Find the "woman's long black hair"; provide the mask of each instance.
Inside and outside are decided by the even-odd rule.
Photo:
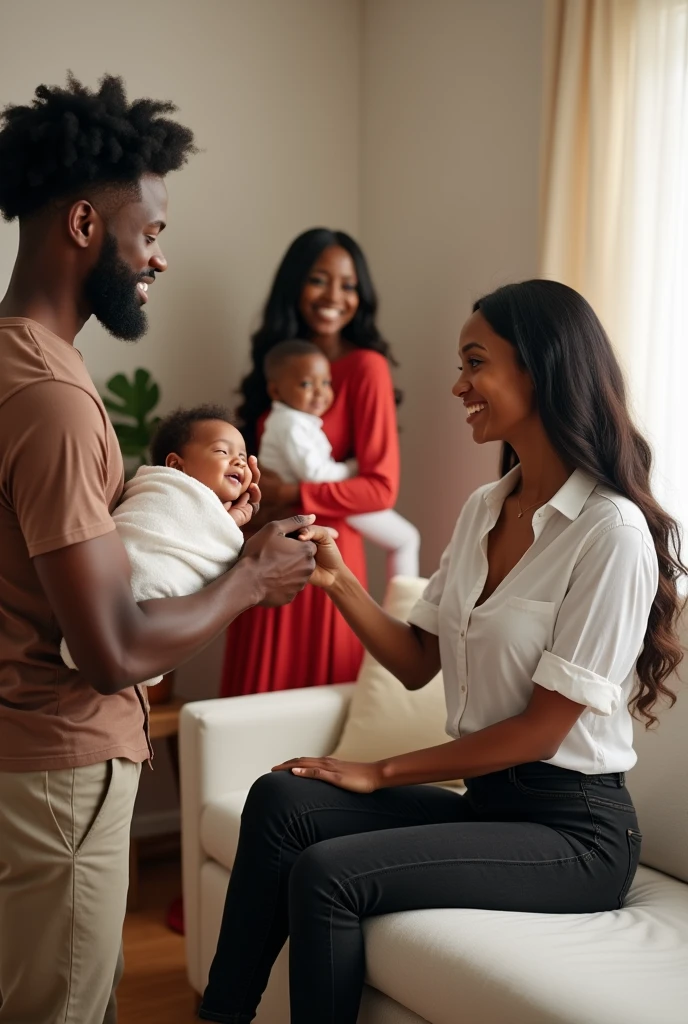
[[[683,605],[676,582],[687,571],[681,560],[681,534],[677,522],[655,501],[650,484],[652,455],[649,443],[637,430],[628,411],[624,378],[604,328],[586,300],[571,288],[553,281],[533,280],[500,288],[474,304],[496,333],[515,347],[521,362],[533,379],[539,414],[550,441],[567,465],[583,470],[635,503],[643,512],[653,539],[659,563],[659,586],[650,613],[644,644],[636,669],[640,685],[630,704],[633,710],[643,716],[649,726],[657,720],[652,710],[660,695],[674,704],[676,697],[664,683],[682,660],[683,652],[677,634],[677,620]],[[518,463],[518,456],[508,444],[503,446],[501,468],[502,476]]]
[[[310,332],[299,311],[300,296],[310,270],[322,252],[329,247],[338,246],[346,250],[353,260],[358,282],[359,305],[353,320],[342,330],[342,337],[357,347],[373,350],[383,355],[396,365],[390,351],[390,346],[382,337],[376,325],[377,298],[365,257],[355,240],[345,233],[324,228],[314,228],[298,236],[289,247],[276,273],[264,310],[262,323],[251,339],[253,368],[240,384],[243,401],[235,412],[250,452],[256,452],[256,428],[259,417],[269,409],[270,403],[263,368],[263,362],[268,351],[280,342],[297,338],[309,339]]]

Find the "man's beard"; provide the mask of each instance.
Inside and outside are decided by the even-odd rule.
[[[144,277],[152,277],[154,272],[149,268],[142,274],[135,274],[119,255],[117,241],[112,234],[106,233],[99,258],[85,282],[85,295],[93,314],[106,330],[117,338],[128,341],[136,341],[146,333],[148,325],[136,285]]]

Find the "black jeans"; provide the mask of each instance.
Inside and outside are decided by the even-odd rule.
[[[228,889],[218,946],[200,1011],[201,1019],[236,1024],[252,1021],[273,964],[288,935],[290,939],[291,1024],[355,1024],[364,980],[365,964],[361,921],[368,916],[424,908],[475,908],[546,913],[594,912],[621,907],[639,861],[641,835],[623,774],[589,776],[537,762],[470,780],[466,796],[432,786],[401,787],[360,795],[281,772],[263,776],[252,787],[244,809],[236,859]]]

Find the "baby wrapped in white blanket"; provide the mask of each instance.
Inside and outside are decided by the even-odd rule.
[[[238,557],[243,545],[243,535],[239,526],[250,518],[251,509],[244,499],[235,510],[230,505],[249,489],[252,478],[242,437],[235,427],[220,418],[191,420],[189,441],[178,445],[180,452],[166,453],[167,465],[142,466],[125,486],[122,498],[112,516],[131,563],[131,587],[135,601],[188,595],[199,590],[228,570]],[[71,668],[76,668],[63,638],[61,648],[62,659]],[[161,425],[158,438],[172,419],[190,415],[179,411]],[[145,682],[149,687],[161,681],[162,675]]]

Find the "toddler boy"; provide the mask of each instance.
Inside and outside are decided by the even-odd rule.
[[[285,483],[342,481],[358,474],[358,466],[354,457],[340,463],[333,460],[331,446],[322,428],[322,418],[334,401],[329,361],[317,346],[309,342],[297,339],[279,343],[265,356],[264,367],[272,408],[265,422],[259,450],[259,465],[278,474]],[[347,517],[346,521],[367,539],[388,552],[387,567],[388,579],[395,575],[418,576],[420,536],[416,528],[393,509]]]

